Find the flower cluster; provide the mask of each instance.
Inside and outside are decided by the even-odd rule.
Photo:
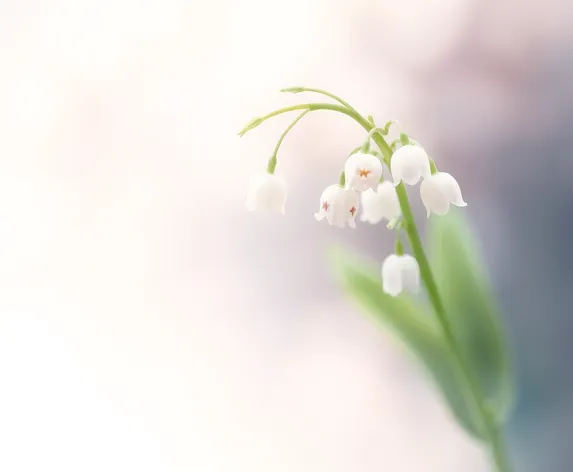
[[[434,278],[430,261],[425,252],[410,203],[410,191],[417,190],[427,215],[446,215],[451,205],[466,207],[460,187],[452,175],[440,171],[421,145],[402,132],[399,138],[391,142],[388,138],[390,129],[397,121],[389,121],[380,129],[371,114],[366,116],[340,97],[321,89],[305,87],[292,87],[281,91],[291,93],[312,93],[327,97],[327,102],[314,101],[287,106],[253,119],[239,133],[240,137],[272,117],[296,111],[300,113],[281,135],[268,162],[267,172],[253,179],[246,204],[250,210],[264,209],[284,214],[288,188],[284,179],[275,174],[278,151],[287,134],[306,114],[321,111],[335,112],[349,118],[366,131],[367,136],[362,145],[350,152],[343,167],[338,185],[333,182],[321,194],[315,219],[340,228],[348,227],[355,228],[358,212],[362,221],[375,225],[387,219],[387,228],[395,233],[395,247],[393,253],[384,258],[380,269],[381,279],[365,271],[361,263],[346,257],[336,257],[333,262],[348,292],[361,301],[377,316],[387,317],[407,346],[413,350],[434,376],[460,423],[474,435],[489,444],[497,472],[507,472],[511,469],[505,455],[501,432],[513,397],[511,389],[512,374],[506,356],[491,298],[487,291],[460,294],[458,289],[477,281],[473,267],[466,267],[467,251],[465,244],[441,255],[441,272],[456,272],[445,283],[443,277]],[[427,336],[419,337],[422,318],[426,317],[426,311],[403,300],[393,300],[405,291],[417,293],[423,283],[427,293],[427,301],[435,313],[436,330],[432,329],[432,353],[427,350]],[[473,307],[471,324],[480,327],[477,342],[465,343],[467,336],[460,340],[448,312],[462,302]],[[481,350],[474,348],[491,342],[499,355],[484,368]],[[449,240],[459,235],[459,225],[448,226],[440,233]],[[496,391],[487,388],[493,375],[503,380]],[[411,255],[405,253],[403,239],[408,241]],[[379,285],[378,292],[372,293],[372,284]]]
[[[402,133],[400,140],[401,145],[395,149],[396,142],[389,146],[385,158],[376,152],[370,150],[370,141],[374,133],[387,134],[390,123],[383,129],[372,127],[365,144],[358,148],[347,158],[339,184],[330,185],[321,193],[318,211],[314,215],[317,221],[326,220],[330,225],[342,228],[347,226],[354,228],[359,208],[361,208],[361,221],[376,224],[384,220],[388,220],[388,228],[396,230],[396,253],[388,256],[382,264],[382,287],[385,293],[396,296],[406,289],[412,292],[418,292],[420,283],[420,269],[417,261],[413,256],[403,253],[399,235],[403,225],[401,200],[396,188],[404,184],[412,186],[419,184],[420,196],[428,217],[432,214],[445,215],[451,204],[461,207],[466,206],[459,186],[453,175],[438,171],[435,164],[423,148]],[[285,135],[302,116],[301,114],[282,136],[269,163],[267,172],[254,178],[248,191],[247,206],[249,210],[262,209],[284,213],[287,196],[287,185],[283,178],[275,174],[276,154]],[[391,181],[383,178],[384,163],[391,173]],[[253,127],[260,123],[255,121]]]

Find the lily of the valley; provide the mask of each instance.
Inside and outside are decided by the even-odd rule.
[[[448,211],[451,203],[461,208],[468,205],[463,199],[460,187],[454,177],[448,173],[442,172],[438,172],[426,178],[425,178],[420,187],[420,195],[427,212],[428,218],[432,212],[438,215],[445,215]]]
[[[400,216],[400,205],[395,188],[389,181],[384,181],[378,185],[377,192],[369,189],[361,194],[361,220],[366,221],[372,224],[377,224],[385,218],[389,221]]]
[[[408,144],[401,147],[394,152],[391,158],[391,171],[395,187],[402,181],[409,185],[414,185],[418,183],[421,178],[429,177],[431,173],[429,157],[422,147]]]
[[[331,185],[324,190],[320,198],[320,205],[319,212],[315,213],[316,220],[320,221],[326,218],[330,225],[343,228],[347,225],[352,228],[355,228],[355,219],[359,204],[359,196],[354,190],[344,188],[338,185]]]
[[[382,267],[382,286],[384,292],[392,296],[398,296],[405,288],[413,293],[418,293],[420,285],[420,275],[419,266],[415,258],[408,254],[399,255],[395,254],[390,254],[384,261]]]
[[[375,190],[382,175],[383,168],[381,162],[376,156],[369,154],[358,152],[351,155],[347,160],[345,164],[345,169],[346,187],[354,190],[360,192],[370,189]]]
[[[258,210],[262,210],[274,212],[285,213],[285,206],[287,195],[287,186],[285,180],[275,174],[266,172],[255,176],[252,180],[249,187],[247,198],[247,209],[251,211]]]

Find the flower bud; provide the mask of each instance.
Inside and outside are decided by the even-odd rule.
[[[391,171],[395,187],[402,181],[406,184],[411,185],[417,184],[421,178],[425,178],[431,175],[429,157],[422,147],[409,144],[401,147],[394,152],[391,158]]]
[[[285,213],[285,206],[287,195],[287,185],[282,177],[266,172],[255,176],[252,180],[248,190],[247,201],[247,208],[249,211],[262,210],[274,212]]]
[[[454,177],[448,173],[442,172],[438,172],[426,178],[425,178],[420,187],[420,195],[427,212],[428,218],[432,212],[438,215],[444,215],[449,211],[450,203],[460,207],[464,207],[468,204],[463,199],[460,187]]]
[[[398,296],[405,288],[414,293],[418,293],[420,285],[420,275],[419,266],[415,258],[408,254],[399,255],[395,254],[390,254],[384,261],[382,267],[382,284],[384,292],[392,296]]]

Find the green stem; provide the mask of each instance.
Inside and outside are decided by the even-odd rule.
[[[481,421],[489,442],[494,462],[499,472],[510,472],[510,467],[506,455],[503,439],[491,412],[487,408],[478,382],[457,341],[443,304],[419,235],[404,183],[400,183],[396,189],[403,217],[403,226],[408,238],[414,255],[420,267],[420,273],[426,287],[428,295],[444,334],[445,339],[467,383],[477,414],[481,417]],[[389,159],[391,155],[391,149],[380,134],[375,134],[373,138],[385,157]]]
[[[326,103],[306,103],[282,108],[274,111],[266,115],[251,120],[238,134],[242,136],[251,130],[257,127],[265,121],[273,117],[293,111],[300,110],[316,111],[321,110],[326,110],[335,111],[350,116],[362,126],[369,131],[372,129],[373,125],[363,117],[355,110],[341,105]]]
[[[398,137],[398,139],[396,139],[390,143],[390,147],[393,152],[396,148],[396,145],[402,142],[401,141]]]
[[[364,153],[368,153],[370,149],[370,142],[372,138],[373,134],[377,133],[378,132],[383,132],[383,129],[375,127],[373,127],[369,132],[367,137],[364,142],[363,146],[361,147],[361,151]]]
[[[273,157],[277,155],[281,145],[286,136],[291,130],[310,110],[305,110],[290,124],[282,134],[279,139],[275,147],[273,154]]]
[[[310,110],[305,110],[291,123],[281,135],[276,145],[273,153],[269,161],[267,171],[272,174],[276,168],[277,160],[277,155],[281,145],[284,140],[286,136],[291,130]]]
[[[339,97],[331,93],[321,89],[304,87],[289,87],[291,88],[282,89],[281,92],[299,93],[302,92],[312,92],[324,95],[329,97],[333,99],[338,102],[345,107],[351,110],[356,111],[350,104]]]
[[[403,220],[403,227],[407,235],[414,255],[420,267],[420,273],[425,285],[430,300],[443,331],[445,340],[467,384],[471,397],[475,414],[480,417],[483,429],[491,449],[492,457],[498,472],[510,472],[510,468],[506,453],[502,435],[491,412],[486,406],[480,386],[471,367],[457,341],[452,327],[448,319],[416,226],[405,186],[402,182],[396,189],[401,208]],[[306,110],[310,111],[323,110],[336,111],[351,117],[369,133],[376,127],[355,110],[349,107],[325,103],[308,103],[288,107],[272,112],[262,117],[253,120],[238,134],[242,135],[259,125],[267,119],[288,112],[298,110]],[[392,150],[380,132],[374,132],[372,138],[380,149],[387,165],[389,166]]]
[[[393,124],[399,124],[398,120],[389,120],[385,125],[383,129],[384,130],[383,135],[388,135],[390,128]]]
[[[500,433],[493,417],[485,404],[479,384],[457,341],[452,327],[447,316],[427,259],[414,219],[405,186],[402,182],[396,189],[402,212],[404,224],[404,229],[407,235],[414,255],[420,267],[420,273],[426,287],[428,295],[442,329],[446,341],[466,381],[477,413],[481,418],[481,422],[491,447],[493,457],[497,468],[499,472],[509,472],[509,467]]]
[[[437,173],[438,171],[437,167],[434,160],[431,158],[429,158],[430,163],[430,167],[431,173],[432,175]]]

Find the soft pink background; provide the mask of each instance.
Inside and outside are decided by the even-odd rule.
[[[495,117],[479,134],[486,138],[522,114],[511,94],[512,82],[491,63],[517,74],[527,68],[530,46],[570,39],[572,11],[568,2],[506,2],[458,0],[355,1],[171,0],[2,0],[0,12],[0,471],[214,472],[486,471],[483,452],[459,430],[430,384],[398,344],[341,296],[324,263],[323,248],[339,241],[382,260],[393,242],[382,227],[342,231],[315,223],[313,216],[321,190],[337,179],[345,156],[364,136],[353,122],[327,113],[309,115],[285,142],[277,169],[289,180],[290,194],[286,217],[249,214],[243,209],[248,176],[263,169],[287,117],[266,124],[239,141],[235,133],[249,120],[274,108],[313,97],[278,95],[279,88],[301,84],[330,89],[382,122],[397,117],[430,151],[457,136],[475,135],[472,123],[485,113]],[[479,211],[480,190],[471,176],[477,166],[459,159],[439,159],[440,167],[457,174],[470,206]],[[455,99],[450,114],[431,117],[427,89],[451,86],[469,101],[466,115]],[[456,75],[461,45],[484,58],[484,66]]]

